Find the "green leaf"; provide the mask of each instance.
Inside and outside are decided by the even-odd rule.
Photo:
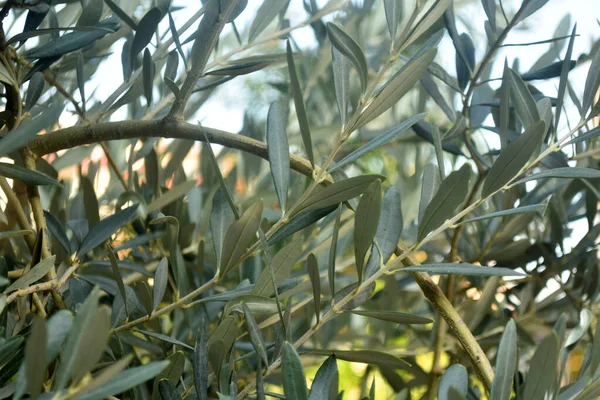
[[[596,49],[596,52],[594,56],[589,70],[586,79],[584,90],[581,113],[582,113],[582,118],[586,116],[590,108],[593,104],[594,100],[600,86],[600,51]]]
[[[417,23],[408,36],[406,40],[403,44],[403,48],[407,47],[433,26],[442,16],[448,7],[452,4],[452,0],[437,0],[425,13],[421,19]]]
[[[354,198],[365,192],[368,187],[373,181],[383,179],[383,177],[376,175],[361,175],[336,182],[324,188],[315,191],[310,195],[301,203],[297,207],[293,215],[297,215],[302,212],[307,211],[322,209],[329,207]]]
[[[35,317],[31,328],[31,332],[27,340],[25,347],[25,371],[27,378],[27,390],[32,398],[36,398],[41,392],[46,370],[47,335],[48,335],[46,323],[44,319],[40,317]]]
[[[599,126],[592,129],[587,132],[576,137],[565,143],[564,146],[571,145],[569,144],[574,144],[593,139],[599,136],[600,136],[600,126]]]
[[[518,180],[515,184],[519,184],[530,181],[551,178],[574,179],[578,178],[581,179],[596,179],[600,178],[600,171],[595,169],[580,167],[560,167],[534,173]]]
[[[350,82],[349,80],[350,64],[347,58],[336,48],[332,45],[332,64],[334,79],[334,85],[336,94],[336,98],[342,126],[345,126],[347,119],[347,115],[350,97]]]
[[[144,95],[146,99],[146,106],[147,108],[151,106],[152,102],[153,86],[153,82],[155,74],[155,66],[151,56],[150,51],[146,48],[144,51],[143,58],[142,73],[143,81]]]
[[[516,370],[518,361],[517,348],[517,332],[515,322],[511,319],[506,326],[499,345],[497,355],[495,372],[490,394],[490,400],[509,400],[512,392],[513,380]]]
[[[559,346],[557,334],[552,331],[541,343],[535,352],[530,362],[530,369],[527,375],[523,391],[523,398],[530,400],[543,400],[548,390],[556,377],[557,371],[557,366],[559,355]]]
[[[429,49],[417,57],[410,60],[381,87],[375,94],[373,99],[366,107],[357,120],[352,129],[355,130],[376,118],[395,104],[409,91],[426,71],[436,55],[437,49]]]
[[[85,84],[84,67],[84,60],[83,53],[79,52],[77,56],[76,69],[76,74],[78,86],[79,91],[81,99],[81,106],[84,113],[86,108]],[[102,0],[94,0],[99,1],[102,6]]]
[[[511,89],[510,80],[510,69],[508,66],[507,60],[505,60],[501,86],[500,91],[500,109],[499,107],[500,121],[499,126],[500,132],[501,148],[504,149],[508,143],[508,136],[510,117],[510,93]]]
[[[102,15],[103,9],[103,0],[90,0],[83,9],[82,13],[77,21],[77,26],[91,26],[99,22]]]
[[[419,241],[423,240],[428,234],[438,228],[448,219],[454,215],[454,210],[466,199],[471,173],[471,165],[465,164],[457,171],[452,172],[447,178],[442,181],[437,192],[427,206],[423,214],[422,220],[419,225],[418,238]]]
[[[137,30],[137,23],[129,16],[116,4],[111,0],[104,0],[104,1],[111,10],[120,20],[124,22],[133,30]]]
[[[48,185],[62,187],[62,185],[54,179],[43,173],[33,170],[29,170],[18,165],[5,163],[0,163],[0,176],[18,180],[29,185]]]
[[[113,396],[126,391],[153,378],[164,370],[169,364],[168,359],[163,361],[155,362],[146,365],[128,369],[118,374],[112,379],[88,392],[78,396],[78,400],[102,400],[108,397]]]
[[[388,130],[382,133],[364,145],[355,150],[329,168],[328,172],[331,173],[344,166],[355,161],[364,155],[382,146],[410,128],[416,123],[424,118],[428,113],[420,113],[408,119]]]
[[[194,351],[193,347],[181,341],[169,336],[162,334],[145,330],[144,330],[139,329],[135,331],[138,332],[144,335],[160,340],[173,345],[180,346],[186,349]]]
[[[381,365],[396,369],[397,368],[405,369],[408,364],[404,361],[396,357],[391,354],[378,351],[368,350],[313,350],[309,353],[321,355],[334,356],[338,359],[346,361],[377,365]]]
[[[87,323],[82,332],[82,336],[73,359],[71,378],[76,382],[80,381],[97,363],[103,355],[107,342],[111,326],[110,317],[110,309],[104,306],[93,311],[93,316]],[[78,322],[75,322],[74,330]],[[67,347],[69,346],[69,342],[67,342]]]
[[[438,400],[449,400],[456,399],[451,391],[452,388],[459,394],[460,398],[466,398],[468,390],[468,375],[465,367],[460,364],[454,364],[448,368],[441,378],[438,387]]]
[[[437,192],[441,183],[440,178],[437,167],[433,164],[430,163],[425,165],[423,172],[422,180],[420,201],[419,206],[418,223],[421,224],[423,220],[423,215],[427,207]]]
[[[62,225],[60,221],[53,215],[49,212],[44,210],[44,214],[46,221],[48,229],[52,234],[58,242],[69,255],[71,254],[70,242]]]
[[[537,204],[533,205],[525,206],[518,207],[511,209],[494,212],[465,220],[460,223],[461,224],[484,220],[511,215],[515,215],[528,213],[533,212],[539,212],[543,213],[546,208],[547,208],[547,204]]]
[[[161,399],[166,400],[180,400],[181,398],[174,385],[167,379],[163,379],[158,382],[158,387]]]
[[[540,120],[539,112],[534,98],[524,82],[518,74],[518,73],[511,69],[509,69],[508,75],[508,79],[510,86],[510,95],[516,112],[526,129],[533,128]]]
[[[358,294],[355,293],[358,286],[357,281],[340,289],[333,297],[333,304],[337,303],[352,293],[354,293],[353,298],[340,308],[339,307],[338,312],[348,311],[357,308],[367,301],[371,296],[375,289],[375,283],[372,283],[366,287],[362,287]]]
[[[328,264],[328,278],[330,293],[335,294],[335,272],[337,252],[337,248],[339,232],[341,225],[342,203],[337,208],[335,221],[332,235],[332,239],[329,253]]]
[[[181,57],[184,63],[185,68],[187,71],[188,67],[186,59],[185,54],[183,51],[179,35],[177,31],[175,23],[172,17],[171,11],[167,11],[169,22],[170,32],[171,30],[171,36],[176,46],[177,51]],[[174,82],[174,77],[170,77]]]
[[[236,64],[231,66],[219,69],[206,72],[205,76],[206,75],[225,76],[237,76],[249,74],[253,72],[258,71],[272,64],[273,60],[259,60]]]
[[[307,259],[307,268],[308,274],[310,279],[313,292],[313,299],[315,311],[316,319],[318,324],[320,317],[320,306],[321,286],[318,262],[316,258],[313,253],[310,253]]]
[[[371,248],[377,229],[381,208],[381,181],[375,179],[369,186],[362,196],[355,213],[354,239],[355,259],[357,270],[358,282],[362,282],[364,269],[364,260],[368,250]]]
[[[328,22],[327,27],[328,35],[333,46],[350,61],[358,73],[361,84],[362,92],[364,93],[367,87],[368,77],[368,68],[366,58],[361,48],[353,39],[334,23]]]
[[[539,121],[516,139],[510,143],[501,151],[499,156],[490,169],[483,186],[482,193],[482,198],[486,198],[497,191],[501,189],[515,177],[527,163],[534,154],[539,151],[541,145],[545,134],[545,125],[543,121]]]
[[[391,311],[363,311],[353,310],[347,312],[365,317],[374,318],[379,320],[391,322],[401,324],[429,324],[435,322],[429,318],[416,315],[399,312]]]
[[[126,314],[129,315],[130,310],[127,309],[126,295],[125,286],[119,269],[118,260],[111,247],[107,246],[108,253],[113,274],[113,278],[117,284],[118,289],[124,305]]]
[[[246,303],[242,302],[242,306],[244,313],[246,321],[246,325],[250,336],[251,342],[256,352],[261,359],[264,364],[268,366],[268,358],[266,350],[266,346],[263,338],[257,323],[253,316],[251,311]]]
[[[329,356],[326,360],[318,369],[308,395],[308,400],[329,400],[331,392],[337,394],[339,374],[338,371],[337,362],[335,356]]]
[[[137,204],[122,210],[100,221],[87,235],[84,239],[77,253],[77,257],[81,257],[98,246],[103,243],[113,235],[117,231],[135,216],[139,205]]]
[[[233,212],[227,201],[226,195],[220,186],[215,193],[212,203],[212,209],[210,217],[210,225],[213,241],[213,245],[215,250],[217,261],[217,267],[221,267],[221,257],[225,235],[229,226],[236,220]]]
[[[511,276],[522,277],[527,275],[508,268],[494,267],[488,267],[466,263],[442,263],[438,264],[425,264],[418,266],[413,266],[400,269],[404,272],[426,272],[433,275],[452,274],[456,274],[468,276]]]
[[[314,167],[314,156],[312,147],[312,143],[309,124],[301,88],[297,74],[290,42],[289,39],[286,44],[288,72],[290,77],[290,84],[300,130],[301,135],[307,156],[313,167]]]
[[[196,394],[199,400],[207,400],[209,368],[208,361],[208,342],[206,328],[207,323],[203,319],[197,335],[193,357],[193,377]]]
[[[464,54],[464,58],[457,51],[456,58],[457,81],[460,89],[464,91],[468,84],[471,78],[471,71],[473,71],[475,66],[475,48],[471,37],[466,33],[462,33],[458,38],[461,44],[460,48],[461,48]]]
[[[48,43],[45,43],[25,53],[25,57],[29,59],[38,59],[59,57],[83,48],[92,44],[109,33],[117,31],[119,27],[119,23],[114,19],[110,18],[102,21],[88,28],[99,28],[88,30],[79,30],[66,34],[55,39]]]
[[[271,263],[275,277],[275,285],[277,287],[287,279],[291,272],[291,271],[302,251],[302,239],[296,239],[289,243],[276,254],[272,258]],[[261,273],[255,283],[252,293],[259,296],[269,297],[274,294],[274,287],[272,281],[269,267],[267,266]]]
[[[153,293],[153,311],[156,311],[162,300],[166,291],[167,286],[168,282],[168,262],[166,257],[163,257],[159,263],[155,272],[154,278]]]
[[[380,215],[375,236],[375,243],[378,245],[373,245],[371,249],[371,254],[367,263],[366,270],[366,277],[370,277],[374,272],[378,270],[381,264],[385,264],[394,252],[399,242],[403,227],[403,221],[402,210],[400,200],[400,194],[398,190],[395,186],[390,186],[383,197]]]
[[[600,379],[596,379],[576,397],[572,400],[596,400],[600,394]]]
[[[73,325],[73,315],[68,310],[60,310],[48,319],[47,328],[48,333],[47,340],[46,365],[49,365],[59,354],[62,345],[70,331]]]
[[[13,291],[25,288],[44,277],[54,266],[55,260],[55,255],[50,257],[46,258],[37,264],[9,286],[3,293],[7,294]]]
[[[249,31],[249,37],[248,42],[250,43],[254,41],[260,34],[288,4],[288,0],[264,0],[260,7],[258,9]]]
[[[270,104],[267,121],[267,139],[268,155],[271,173],[274,183],[282,214],[286,214],[287,192],[289,186],[290,162],[289,147],[286,129],[287,123],[287,115],[282,101],[276,101]]]
[[[147,12],[142,18],[139,23],[136,30],[135,35],[131,44],[130,53],[130,62],[133,66],[133,63],[138,54],[149,44],[156,31],[159,24],[163,17],[163,13],[158,7],[154,7]]]
[[[262,200],[257,200],[241,215],[240,219],[231,225],[228,229],[224,239],[221,259],[222,261],[221,273],[217,276],[223,277],[234,268],[240,258],[244,253],[249,245],[255,238],[260,223],[263,206]]]
[[[522,4],[523,9],[518,20],[519,21],[521,21],[525,19],[530,16],[544,6],[549,0],[531,0]]]
[[[403,4],[401,0],[384,0],[384,7],[386,19],[387,24],[390,35],[393,43],[396,37],[399,24],[402,19],[402,12]]]
[[[487,17],[491,28],[492,28],[492,32],[496,32],[497,28],[496,21],[496,5],[495,0],[482,0],[482,5],[485,13]]]
[[[95,319],[100,292],[99,287],[96,286],[88,296],[77,312],[72,328],[69,333],[65,347],[63,351],[56,375],[55,386],[58,390],[64,389],[75,372],[75,366],[79,363],[78,359],[82,357],[85,358],[87,349],[82,346],[88,342],[86,337],[94,333],[89,329],[94,325],[92,321]]]
[[[243,294],[230,300],[226,305],[223,312],[226,315],[236,312],[243,314],[242,302],[250,309],[253,314],[272,314],[278,311],[277,301],[273,298],[255,295],[253,294]]]
[[[439,173],[440,175],[440,180],[444,180],[446,176],[444,160],[442,145],[442,138],[439,129],[436,124],[431,124],[431,130],[433,138],[433,142],[435,150]]]
[[[64,106],[61,102],[52,106],[36,117],[22,121],[18,127],[7,134],[0,139],[0,157],[4,156],[27,145],[30,141],[34,139],[39,132],[44,129],[47,129],[56,123],[63,110]]]
[[[35,72],[29,81],[29,85],[25,97],[25,110],[30,111],[37,102],[43,93],[45,88],[45,80],[44,75],[40,72]]]
[[[299,356],[294,347],[290,343],[286,341],[283,347],[282,364],[283,386],[284,392],[286,399],[295,400],[307,400],[307,393],[306,380],[303,367]]]

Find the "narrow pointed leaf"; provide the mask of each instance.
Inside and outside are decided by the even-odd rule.
[[[254,41],[262,31],[264,31],[271,22],[284,8],[287,4],[289,0],[264,0],[260,7],[258,9],[249,31],[249,37],[248,42],[250,43]]]
[[[320,283],[321,285],[320,278],[319,269],[317,260],[313,253],[310,253],[307,259],[307,266],[308,274],[310,279],[313,292],[313,299],[317,323],[319,322],[320,316],[320,296],[321,290]]]
[[[0,176],[18,180],[29,185],[48,185],[62,187],[62,185],[54,179],[47,175],[41,172],[24,168],[18,165],[5,163],[0,163]]]
[[[139,204],[135,205],[122,210],[100,221],[87,235],[84,239],[77,253],[78,256],[81,257],[110,238],[113,234],[132,219],[136,215]]]
[[[600,171],[592,168],[576,167],[562,167],[558,168],[555,168],[539,172],[529,175],[517,181],[518,184],[530,181],[551,178],[574,179],[596,179],[600,178]]]
[[[494,378],[491,389],[490,396],[490,400],[509,400],[512,392],[513,380],[517,366],[518,361],[517,356],[517,334],[515,321],[511,319],[507,325],[502,336],[498,350],[497,355]]]
[[[456,55],[456,65],[458,85],[463,91],[467,86],[471,77],[471,72],[475,66],[475,48],[472,39],[467,33],[464,33],[459,36],[464,54],[464,58],[459,54]]]
[[[64,106],[61,102],[49,108],[36,117],[22,121],[18,127],[7,134],[0,139],[0,157],[6,155],[27,145],[41,130],[46,129],[55,124],[61,114]]]
[[[314,192],[299,205],[294,214],[295,216],[301,212],[322,209],[354,198],[365,192],[368,187],[373,181],[383,179],[378,175],[362,175],[356,177],[350,178],[336,182],[333,184]]]
[[[528,213],[533,212],[543,212],[547,208],[547,204],[534,204],[536,205],[523,206],[491,213],[468,219],[461,222],[462,223],[469,223],[477,221],[485,220],[493,218],[502,217],[510,215],[515,215]]]
[[[448,7],[452,4],[452,0],[437,0],[427,11],[412,30],[406,40],[403,44],[404,49],[411,44],[417,39],[431,28],[442,16]]]
[[[494,267],[488,267],[465,263],[444,263],[440,264],[425,264],[418,266],[414,266],[402,268],[402,271],[409,272],[426,272],[433,275],[454,274],[469,276],[511,276],[522,277],[527,275],[508,268]]]
[[[130,52],[131,64],[135,58],[149,44],[157,29],[159,23],[163,17],[163,13],[158,7],[154,7],[147,12],[142,18],[139,23],[136,30],[135,35],[131,44]]]
[[[522,79],[514,70],[510,69],[509,72],[510,94],[516,112],[526,129],[528,129],[532,127],[540,121],[540,115],[535,101],[531,93]]]
[[[187,70],[187,63],[186,59],[185,54],[183,51],[179,35],[174,21],[172,15],[170,11],[167,12],[168,15],[170,31],[171,31],[171,36],[176,46],[177,51],[181,57]],[[173,78],[170,79],[174,80]]]
[[[331,173],[344,166],[355,161],[364,155],[386,144],[424,118],[428,114],[422,113],[409,118],[401,123],[379,135],[364,145],[355,150],[331,167],[329,168],[328,172]]]
[[[295,349],[289,342],[285,342],[283,346],[282,364],[283,384],[284,393],[287,399],[300,400],[307,400],[307,395],[306,380],[303,367],[299,356]]]
[[[368,75],[368,68],[366,58],[360,46],[346,33],[343,30],[333,23],[329,22],[327,25],[328,34],[333,46],[350,61],[358,73],[361,84],[362,92],[364,93],[367,87]]]
[[[107,342],[111,326],[110,319],[110,311],[108,307],[102,307],[95,310],[92,317],[85,326],[81,340],[78,346],[78,353],[75,355],[72,367],[72,377],[73,381],[79,381],[98,363],[104,352]]]
[[[269,244],[274,244],[287,237],[315,223],[331,213],[337,208],[337,205],[332,205],[325,208],[302,212],[296,215],[287,223],[270,237],[267,242]]]
[[[427,68],[433,60],[436,54],[437,49],[429,49],[418,57],[410,60],[379,89],[373,100],[362,113],[357,120],[354,129],[364,125],[376,118],[391,107],[407,93],[427,70]]]
[[[402,19],[402,10],[403,2],[400,0],[384,0],[384,7],[388,29],[393,43],[396,37],[398,29],[399,24]]]
[[[25,372],[27,379],[27,390],[32,398],[36,398],[42,391],[42,384],[44,380],[46,367],[47,332],[47,326],[45,320],[40,317],[36,317],[32,323],[31,332],[27,339],[24,352]]]
[[[217,267],[221,266],[221,258],[224,238],[228,228],[234,222],[235,218],[233,211],[228,203],[226,196],[222,188],[220,186],[215,193],[212,203],[212,209],[210,217],[210,225],[217,262]]]
[[[437,192],[441,182],[439,174],[437,168],[434,164],[427,164],[423,171],[419,208],[418,221],[419,225],[423,222],[423,215],[427,207]]]
[[[433,320],[429,318],[416,315],[393,311],[361,311],[353,310],[347,312],[362,316],[395,323],[402,324],[428,324],[433,323]]]
[[[522,392],[524,399],[533,400],[543,400],[548,390],[556,377],[557,371],[557,366],[559,355],[559,345],[558,338],[555,332],[551,332],[540,344],[533,356],[530,362],[530,368],[526,378],[525,384]]]
[[[207,400],[209,368],[208,363],[208,342],[206,328],[206,321],[203,320],[200,326],[195,345],[193,357],[193,377],[196,394],[199,400]]]
[[[312,147],[312,143],[308,119],[301,88],[297,74],[290,42],[288,39],[286,48],[288,71],[290,78],[291,89],[301,135],[307,156],[313,167],[314,167],[314,156]]]
[[[374,238],[376,233],[381,209],[381,181],[377,180],[371,183],[361,198],[356,211],[355,217],[354,238],[355,258],[357,270],[358,281],[362,283],[364,268],[364,260],[367,252],[371,247]]]
[[[483,186],[482,193],[482,197],[487,197],[493,193],[501,189],[516,176],[527,163],[534,153],[538,152],[541,146],[545,133],[545,125],[543,121],[539,121],[502,150],[499,156],[490,169]]]
[[[440,180],[444,180],[446,176],[444,160],[442,145],[442,140],[441,135],[439,129],[436,124],[431,124],[431,128],[433,139],[434,146],[438,165],[438,169],[440,174]]]
[[[587,132],[575,137],[564,144],[564,146],[571,145],[569,144],[574,144],[593,139],[599,136],[600,136],[600,126],[599,126],[592,129]]]
[[[237,64],[232,66],[210,71],[206,72],[206,75],[225,76],[237,76],[249,74],[260,70],[268,66],[272,63],[272,60],[265,60],[263,61],[252,61],[250,62]]]
[[[55,255],[47,258],[40,262],[24,274],[9,286],[3,293],[9,293],[13,291],[25,288],[44,277],[50,270],[54,265],[55,259]]]
[[[187,344],[169,336],[162,334],[154,332],[139,329],[135,331],[138,332],[142,334],[162,341],[170,344],[180,346],[189,350],[194,350],[194,348]]]
[[[29,81],[29,85],[25,97],[25,110],[30,111],[37,102],[41,96],[44,91],[45,85],[45,78],[41,72],[35,72]]]
[[[142,68],[144,95],[146,99],[146,106],[150,107],[152,103],[153,91],[153,82],[155,74],[155,67],[150,52],[147,48],[144,50],[143,61],[143,68]]]
[[[126,13],[116,4],[111,0],[104,0],[104,1],[111,10],[120,20],[124,22],[133,30],[137,30],[137,23]]]
[[[268,365],[268,359],[266,350],[266,346],[259,328],[253,316],[251,311],[246,303],[242,302],[242,306],[244,313],[247,327],[253,347],[258,355],[265,364]]]
[[[336,98],[342,126],[345,126],[347,120],[347,116],[349,104],[350,88],[349,74],[350,68],[350,63],[346,57],[336,48],[332,45],[332,63],[334,79],[334,85],[336,94]]]
[[[330,292],[332,294],[336,293],[335,290],[335,272],[337,253],[337,247],[339,232],[341,225],[342,203],[337,208],[335,221],[333,229],[332,240],[329,253],[328,264],[328,277]]]
[[[454,215],[454,211],[465,199],[467,195],[469,182],[471,174],[471,168],[469,164],[465,164],[457,171],[452,172],[447,178],[442,181],[437,192],[428,205],[423,214],[422,220],[419,225],[418,240],[421,241],[425,236],[439,227],[448,219]]]
[[[287,199],[287,192],[289,184],[290,166],[290,160],[288,140],[286,131],[287,117],[282,102],[278,101],[272,103],[269,109],[267,123],[267,144],[271,173],[282,213],[285,215]]]
[[[153,296],[153,311],[157,310],[165,294],[168,282],[168,262],[166,257],[163,257],[159,263],[154,275]]]
[[[255,238],[256,233],[259,227],[263,206],[262,200],[258,200],[251,205],[240,217],[240,219],[231,225],[228,229],[224,239],[221,259],[222,265],[220,276],[224,276],[235,267],[239,259],[246,250],[249,245]]]
[[[406,368],[407,364],[406,362],[396,357],[391,354],[378,351],[368,350],[314,350],[309,353],[314,354],[333,356],[341,360],[376,365],[383,365],[392,368]]]
[[[308,400],[329,400],[329,394],[333,391],[337,394],[338,384],[338,371],[337,362],[335,356],[329,356],[326,360],[319,368],[312,383],[308,396]]]
[[[511,91],[510,78],[510,70],[507,61],[505,60],[503,73],[502,80],[502,84],[500,90],[500,107],[499,111],[500,117],[500,125],[499,123],[500,132],[501,148],[503,149],[507,146],[508,142],[508,135],[510,116],[510,100],[511,96],[510,91]]]
[[[582,103],[582,117],[585,117],[593,104],[596,95],[600,86],[600,52],[598,49],[594,56],[585,82],[583,98]]]
[[[122,372],[106,383],[98,387],[93,390],[78,396],[78,400],[101,400],[124,392],[132,388],[153,378],[164,370],[171,363],[167,360],[154,362],[149,364],[128,369]]]

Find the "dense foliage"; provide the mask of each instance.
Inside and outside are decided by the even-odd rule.
[[[468,6],[484,9],[487,21],[456,22],[463,9],[449,0],[260,0],[211,0],[181,5],[165,0],[6,0],[0,11],[0,82],[3,86],[0,140],[0,285],[0,398],[87,399],[119,398],[320,399],[594,399],[600,396],[599,265],[598,258],[600,172],[598,163],[600,52],[594,44],[587,54],[573,54],[578,30],[565,18],[550,40],[529,46],[537,61],[529,71],[496,56],[510,32],[551,7],[546,0],[525,0],[509,4],[488,0]],[[226,109],[207,123],[197,122],[224,99],[247,111],[238,134],[220,130],[232,123]],[[438,46],[444,37],[455,57],[455,65],[440,64]],[[573,70],[587,78],[573,86]],[[120,83],[110,96],[103,88]]]

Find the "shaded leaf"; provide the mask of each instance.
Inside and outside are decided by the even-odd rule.
[[[258,200],[251,205],[241,216],[239,220],[232,224],[228,229],[224,239],[221,260],[221,272],[218,276],[224,276],[234,268],[240,258],[244,253],[249,245],[255,238],[260,222],[262,212],[263,204],[262,200]]]
[[[102,15],[103,9],[103,0],[90,0],[83,8],[82,13],[77,21],[77,26],[90,26],[95,24],[99,22]]]
[[[158,386],[160,395],[163,400],[177,400],[182,398],[177,391],[174,385],[167,379],[163,379],[159,381]]]
[[[301,88],[297,74],[290,42],[289,39],[286,44],[288,72],[290,77],[290,83],[299,126],[301,135],[307,156],[313,167],[314,167],[314,156],[312,147],[312,143],[308,119]]]
[[[32,76],[29,81],[29,85],[25,97],[25,110],[30,111],[37,102],[41,96],[44,91],[45,87],[45,78],[41,72],[35,72]]]
[[[386,21],[392,42],[394,41],[396,37],[399,24],[402,19],[402,11],[403,6],[402,1],[398,0],[384,0],[384,8],[386,17]]]
[[[132,219],[136,215],[139,204],[135,205],[122,210],[100,221],[86,236],[80,246],[77,255],[81,257],[110,238],[113,234]]]
[[[523,398],[530,400],[540,400],[544,399],[546,393],[555,379],[557,371],[557,364],[559,356],[559,345],[558,338],[555,332],[551,332],[540,344],[536,350],[530,362],[530,367],[523,390]]]
[[[491,388],[490,396],[490,400],[509,400],[512,392],[513,382],[518,361],[517,348],[517,332],[515,322],[511,319],[506,326],[499,345],[496,362],[494,378]]]
[[[576,167],[561,167],[542,171],[532,174],[520,179],[516,183],[518,184],[530,181],[551,178],[573,179],[577,178],[582,179],[596,179],[600,178],[600,171],[592,168]]]
[[[508,136],[510,117],[510,99],[511,97],[510,92],[511,88],[510,79],[510,69],[508,66],[507,60],[505,60],[501,86],[500,91],[500,110],[499,108],[500,120],[499,126],[500,132],[501,148],[504,149],[508,143]]]
[[[286,214],[287,192],[289,184],[290,162],[289,147],[286,129],[287,121],[287,114],[281,101],[276,101],[270,104],[267,121],[267,139],[268,155],[271,173],[274,183],[282,214]]]
[[[333,229],[331,246],[330,247],[328,262],[328,279],[330,291],[331,294],[335,294],[335,272],[337,252],[337,247],[339,232],[341,225],[342,203],[337,208],[335,221]]]
[[[442,263],[440,264],[425,264],[418,266],[414,266],[402,268],[402,271],[409,272],[426,272],[433,275],[450,274],[456,274],[468,276],[513,276],[522,277],[527,275],[508,268],[494,267],[488,267],[466,263]]]
[[[208,364],[208,342],[206,328],[206,321],[202,320],[197,336],[193,356],[193,377],[196,394],[199,400],[207,400],[209,367]]]
[[[600,51],[597,50],[592,60],[592,62],[586,78],[582,103],[581,114],[582,112],[582,118],[586,116],[590,108],[594,104],[594,99],[597,93],[600,86]]]
[[[352,311],[347,311],[350,313],[380,320],[385,321],[401,324],[427,324],[435,322],[429,318],[416,315],[393,311],[360,311],[354,310]]]
[[[206,72],[205,75],[226,76],[237,76],[249,74],[253,72],[258,71],[268,66],[272,63],[272,60],[265,60],[261,61],[253,61],[232,65],[232,66]]]
[[[479,216],[462,221],[461,224],[490,219],[493,218],[502,217],[510,215],[514,215],[527,213],[534,212],[543,212],[547,208],[547,204],[534,204],[536,205],[523,206],[505,210],[490,213]]]
[[[0,175],[12,179],[16,179],[29,185],[49,185],[62,187],[62,185],[54,179],[41,172],[24,168],[18,165],[5,163],[0,163]]]
[[[543,121],[539,121],[516,139],[510,143],[501,151],[499,156],[490,169],[483,186],[482,193],[483,198],[487,197],[501,189],[515,177],[527,163],[534,153],[538,152],[541,146],[545,133],[545,125]]]
[[[163,15],[162,11],[157,7],[152,8],[143,16],[138,25],[130,49],[130,63],[133,65],[135,59],[150,42],[157,29],[159,23],[162,19]]]
[[[104,1],[111,10],[119,19],[127,24],[131,29],[135,31],[137,28],[137,23],[126,13],[117,5],[111,0],[104,0]]]
[[[159,263],[155,272],[154,278],[153,293],[153,311],[157,310],[165,294],[168,282],[168,262],[166,257],[163,257]]]
[[[277,287],[283,283],[289,276],[291,271],[302,251],[302,239],[296,239],[289,243],[275,254],[271,260],[271,264],[275,278],[275,286]],[[269,265],[263,269],[263,270],[256,281],[253,289],[251,293],[260,296],[269,297],[274,294],[274,286],[272,282]]]
[[[55,256],[50,257],[46,258],[37,264],[14,282],[3,292],[5,293],[9,293],[13,291],[25,288],[44,277],[54,266]]]
[[[249,333],[252,344],[256,352],[263,362],[268,366],[268,360],[265,343],[259,328],[249,308],[246,303],[242,302],[242,306],[244,313],[246,321],[246,325]]]
[[[138,329],[137,332],[139,332],[150,337],[154,338],[173,345],[180,346],[186,349],[194,351],[194,348],[187,344],[181,341],[169,336],[159,333]]]
[[[358,278],[358,282],[362,282],[363,274],[364,260],[368,250],[370,249],[377,230],[381,207],[381,181],[375,179],[369,186],[362,196],[355,213],[354,239],[355,257]]]
[[[332,46],[332,64],[334,79],[334,85],[336,94],[336,98],[342,126],[345,126],[347,119],[347,114],[349,105],[350,91],[350,82],[349,80],[350,64],[347,58],[340,53],[338,49]]]
[[[313,350],[309,353],[314,354],[332,356],[338,359],[346,361],[377,365],[383,365],[392,368],[406,368],[407,364],[406,362],[396,357],[391,354],[378,351],[368,350]]]
[[[143,81],[144,95],[146,99],[146,105],[148,108],[152,104],[153,90],[153,82],[155,74],[155,68],[150,51],[146,48],[144,51],[143,59],[142,74]]]
[[[300,358],[294,347],[289,342],[285,342],[283,346],[282,365],[283,385],[284,393],[287,399],[300,400],[305,400],[308,398],[304,370]]]
[[[439,188],[427,206],[423,214],[422,220],[419,224],[418,239],[420,241],[428,234],[438,228],[448,219],[454,215],[454,210],[466,199],[471,172],[471,168],[469,164],[465,164],[457,171],[452,172],[447,178],[442,181]]]
[[[509,69],[508,76],[508,80],[510,84],[510,97],[514,105],[516,113],[526,129],[531,128],[540,121],[540,115],[535,101],[531,93],[522,79],[514,70]]]
[[[87,322],[84,328],[79,342],[77,348],[78,351],[73,358],[71,377],[76,382],[80,381],[97,363],[101,358],[106,346],[111,326],[110,319],[110,309],[107,307],[100,307],[92,312],[93,316]],[[71,340],[70,336],[65,349],[65,354]],[[77,321],[75,321],[73,329],[77,328]]]
[[[355,150],[329,168],[328,172],[331,173],[344,166],[355,161],[364,155],[382,146],[399,135],[404,132],[427,115],[426,113],[421,113],[409,118],[401,123],[382,133],[364,145]]]
[[[466,398],[468,390],[468,376],[466,368],[460,364],[454,364],[449,367],[441,378],[438,387],[438,400],[452,400],[456,399],[453,389],[460,398]]]
[[[288,0],[264,0],[260,7],[257,9],[256,15],[250,27],[248,40],[251,44],[258,36],[288,4]]]
[[[313,292],[313,298],[316,317],[317,324],[319,322],[320,316],[320,296],[321,290],[320,283],[321,285],[320,278],[319,269],[317,260],[313,253],[310,253],[307,259],[307,268],[308,274],[310,279]]]
[[[333,46],[350,61],[358,73],[361,84],[362,92],[364,93],[367,87],[368,75],[368,68],[366,58],[360,46],[346,33],[334,23],[328,22],[327,27],[328,34]]]
[[[353,128],[355,129],[366,124],[380,115],[391,107],[407,93],[427,70],[427,68],[433,60],[436,54],[436,49],[429,49],[417,57],[410,60],[381,87],[374,96],[372,101],[361,114],[358,118]]]
[[[456,58],[456,65],[458,85],[463,90],[466,88],[471,78],[471,72],[475,66],[475,48],[472,39],[466,32],[458,36],[461,43],[461,48],[463,49],[464,57],[457,53]]]
[[[42,384],[45,378],[46,366],[47,340],[48,333],[46,323],[44,319],[40,317],[35,317],[31,327],[31,332],[27,339],[25,347],[25,354],[24,358],[25,366],[25,373],[27,377],[27,390],[32,398],[36,398],[42,391]]]

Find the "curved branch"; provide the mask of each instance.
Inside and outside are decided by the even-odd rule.
[[[187,123],[168,122],[161,120],[153,120],[151,121],[124,121],[75,126],[59,130],[40,136],[29,144],[29,148],[35,155],[40,156],[66,149],[84,145],[94,144],[104,141],[128,139],[159,138],[188,139],[205,142],[204,132],[211,143],[246,152],[268,160],[267,144],[248,137],[211,128],[197,126]],[[308,160],[295,155],[290,155],[290,168],[310,178],[313,173],[313,168]],[[329,178],[328,182],[333,182]]]

